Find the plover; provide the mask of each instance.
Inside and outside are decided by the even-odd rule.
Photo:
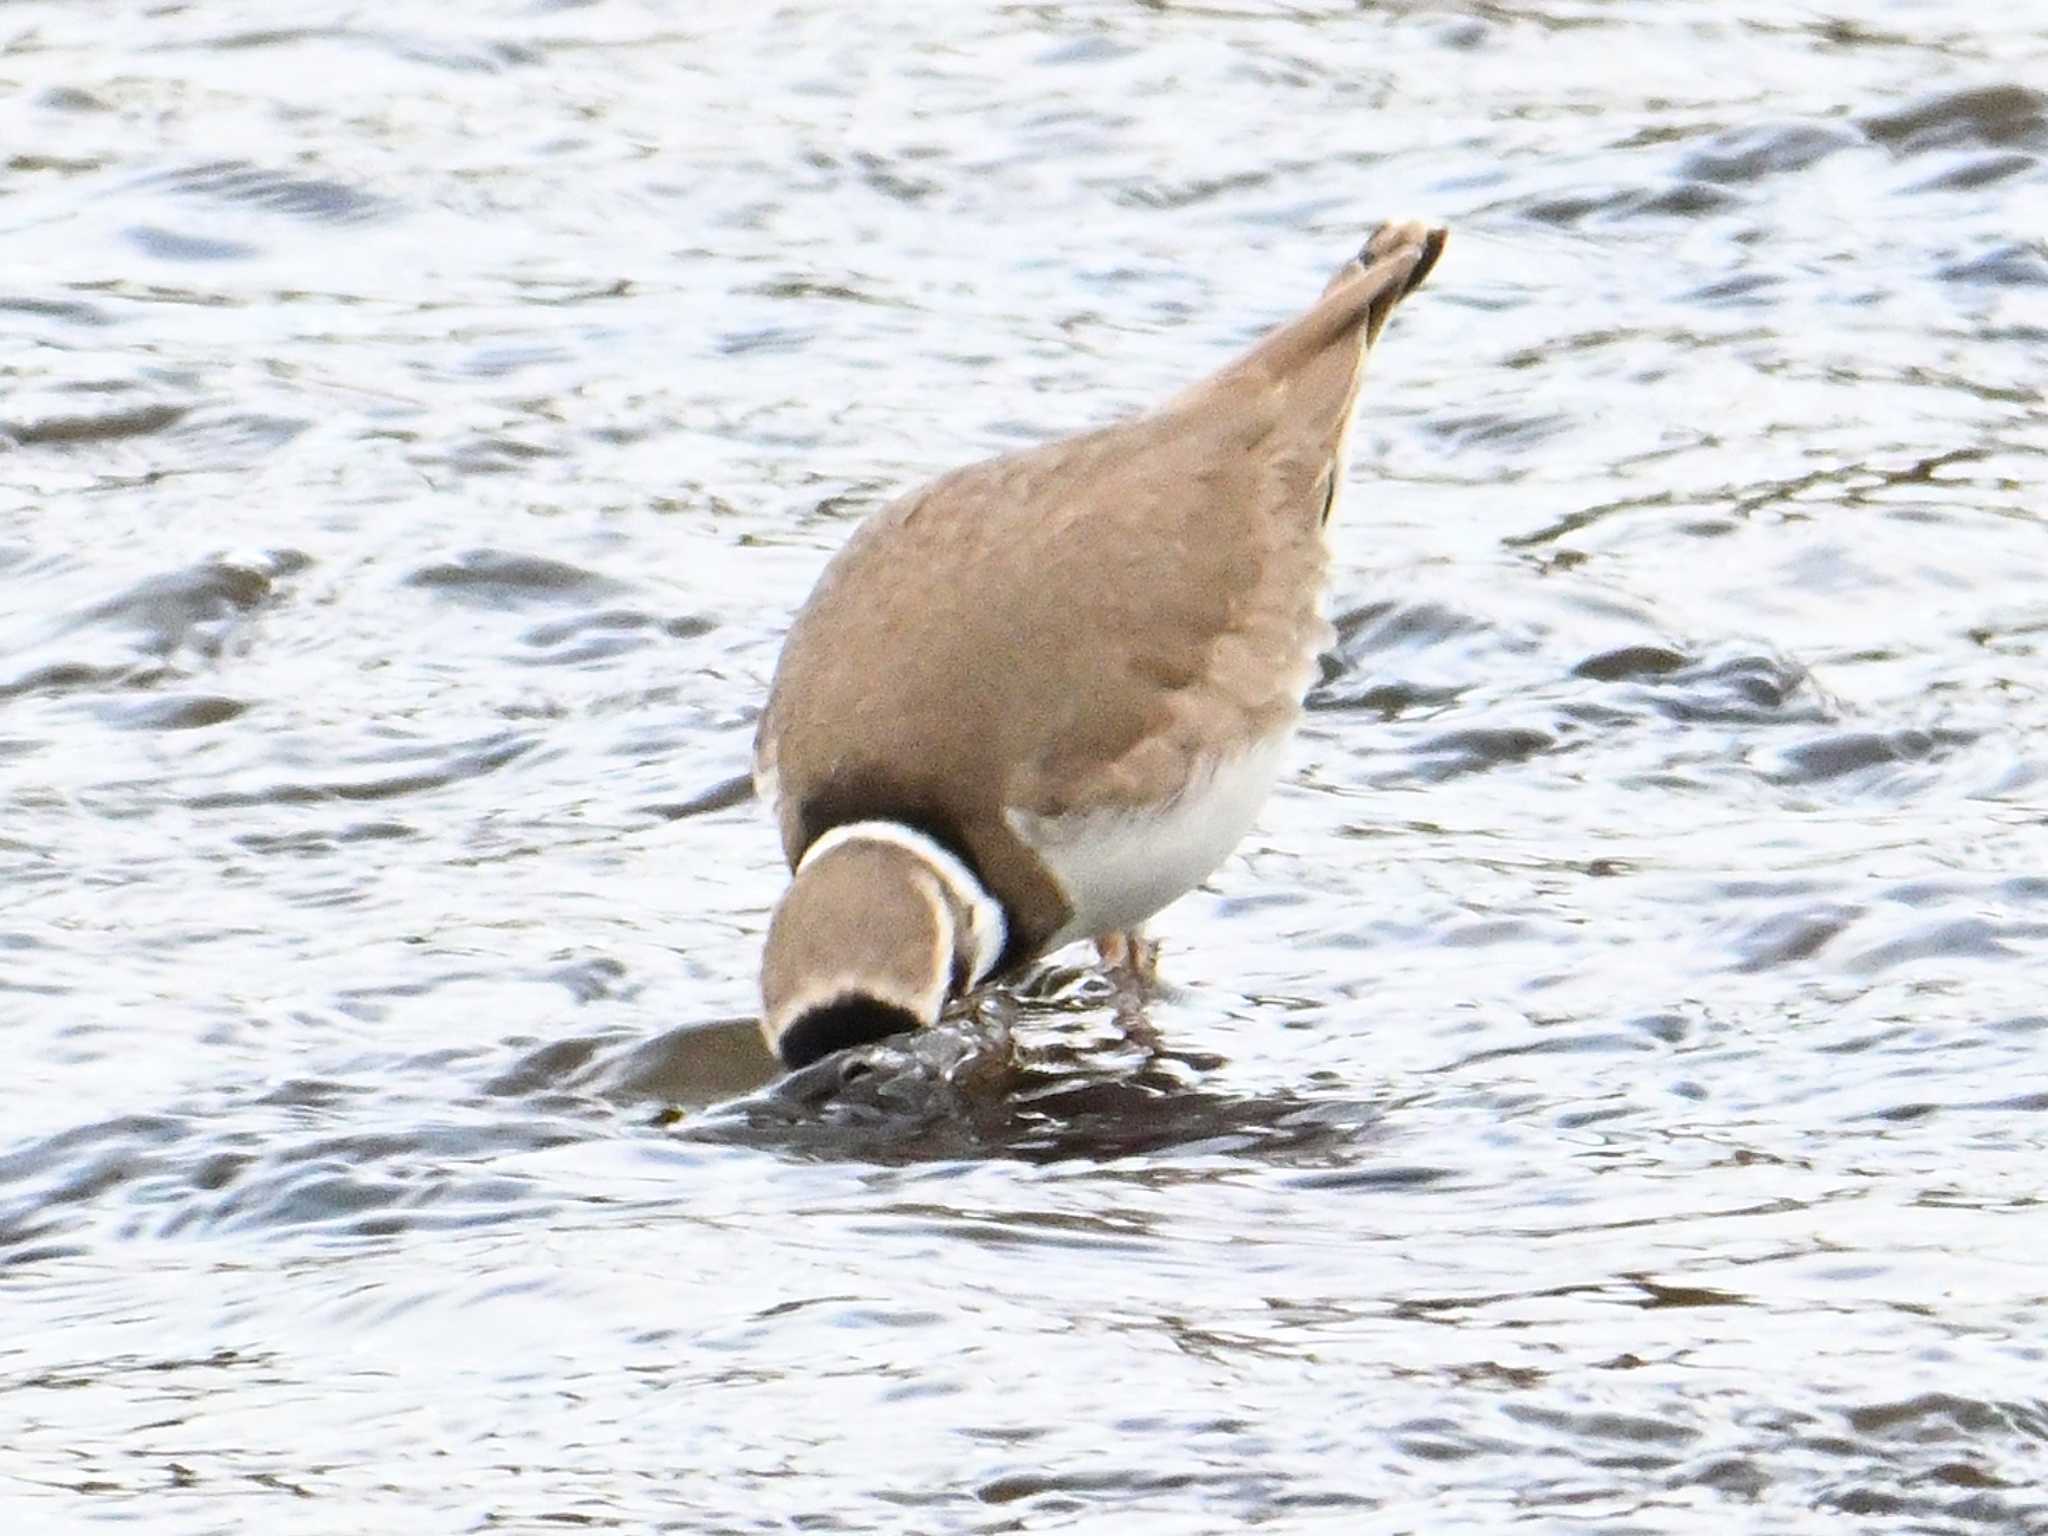
[[[1075,939],[1096,938],[1106,961],[1144,963],[1140,924],[1208,876],[1247,832],[1279,771],[1330,628],[1319,610],[1329,522],[1345,476],[1346,444],[1366,357],[1398,303],[1422,283],[1443,250],[1445,231],[1410,222],[1382,225],[1309,307],[1211,376],[1142,417],[956,470],[874,512],[831,561],[789,631],[755,741],[755,785],[776,818],[793,879],[771,919],[762,966],[763,1034],[786,1066],[935,1022],[949,1000]]]

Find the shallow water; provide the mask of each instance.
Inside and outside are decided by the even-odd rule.
[[[514,3],[440,9],[15,3],[0,11],[0,1028],[0,1504],[20,1530],[440,1532],[458,1529],[1453,1531],[2048,1530],[2043,1174],[2048,1146],[2048,549],[2036,486],[2048,457],[2048,25],[2032,6],[1659,4],[904,9]],[[1136,1018],[1071,954],[929,1038],[772,1083],[747,1011],[779,862],[765,819],[736,787],[783,621],[853,520],[926,474],[1157,400],[1304,300],[1372,221],[1411,213],[1450,223],[1452,249],[1377,356],[1337,542],[1337,630],[1294,770],[1245,849],[1159,923],[1172,990]]]

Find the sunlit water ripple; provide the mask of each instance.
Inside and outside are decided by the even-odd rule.
[[[0,12],[0,358],[0,1012],[10,1057],[0,1096],[0,1505],[23,1531],[123,1518],[154,1532],[516,1529],[1338,1531],[2048,1531],[2041,1172],[2048,1149],[2048,596],[2039,485],[2048,453],[2048,30],[2029,6],[1626,3],[1413,8],[1051,5],[910,13],[513,1],[429,13],[325,4],[94,7],[29,0]],[[857,517],[933,471],[1156,401],[1300,302],[1378,217],[1414,213],[1452,225],[1451,252],[1377,357],[1339,533],[1329,654],[1292,772],[1242,853],[1161,921],[1171,988],[1140,1014],[1069,954],[929,1036],[772,1082],[748,1012],[777,850],[738,781],[783,621]]]

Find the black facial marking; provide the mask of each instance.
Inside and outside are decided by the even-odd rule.
[[[962,861],[979,882],[986,883],[955,818],[923,796],[905,792],[877,778],[866,777],[833,783],[805,798],[798,810],[804,848],[838,826],[864,821],[887,821],[923,834]]]
[[[785,1067],[794,1071],[834,1052],[853,1046],[870,1043],[919,1028],[922,1021],[909,1010],[869,997],[854,995],[804,1013],[784,1031],[777,1043],[777,1051]]]

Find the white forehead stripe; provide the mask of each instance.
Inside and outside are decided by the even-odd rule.
[[[911,853],[933,872],[967,916],[967,948],[972,958],[968,986],[976,986],[993,971],[1007,944],[1007,923],[1002,907],[958,857],[929,836],[903,824],[882,819],[842,824],[825,832],[809,846],[797,864],[797,874],[814,860],[847,843],[861,841],[890,844]]]

